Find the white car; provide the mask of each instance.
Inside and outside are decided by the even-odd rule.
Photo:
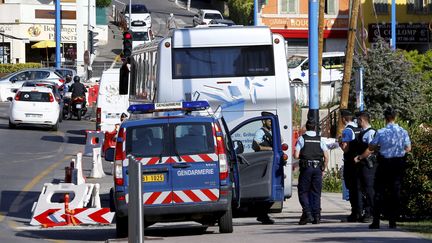
[[[131,27],[151,27],[151,17],[150,13],[144,4],[132,4],[131,7],[131,16],[129,16],[129,4],[126,4],[124,9],[123,12],[122,12],[126,20],[126,22],[129,27],[129,21],[133,21],[131,23]]]
[[[193,17],[193,26],[195,27],[199,25],[208,25],[212,19],[224,19],[222,15],[218,10],[202,9]]]
[[[15,95],[13,91],[14,90],[21,87],[25,81],[52,81],[56,83],[60,87],[65,81],[61,74],[56,71],[52,69],[44,68],[38,69],[27,69],[15,72],[8,75],[4,77],[0,78],[0,101],[7,101],[7,97],[14,97]]]
[[[131,28],[133,37],[132,40],[132,48],[134,48],[142,44],[148,43],[152,41],[153,37],[152,38],[152,33],[151,28],[143,27],[139,28]]]
[[[59,103],[53,93],[52,89],[46,87],[38,86],[36,87],[23,87],[18,89],[14,98],[10,97],[7,99],[11,102],[9,110],[9,128],[14,128],[18,125],[40,125],[52,127],[52,130],[57,131],[58,129],[61,115],[61,111]]]

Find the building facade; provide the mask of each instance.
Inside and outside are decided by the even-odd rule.
[[[46,65],[54,65],[55,61],[55,48],[44,48],[36,49],[31,47],[36,43],[47,40],[55,41],[55,2],[52,0],[3,0],[0,4],[0,35],[0,39],[2,42],[0,46],[0,63],[16,63],[37,62]],[[81,49],[86,50],[87,40],[88,9],[88,4],[81,6],[79,10],[77,4],[80,0],[61,0],[61,48],[62,66],[77,66],[77,60],[82,60],[83,53],[77,53]],[[107,40],[107,28],[95,26],[94,30],[100,34],[98,37],[102,42]],[[95,14],[91,14],[90,19],[95,18]],[[81,44],[85,48],[80,48]],[[92,12],[95,13],[95,7]]]
[[[260,14],[260,23],[270,27],[273,33],[278,33],[282,35],[288,43],[288,56],[297,53],[307,53],[308,47],[308,1],[302,0],[268,0],[263,3]],[[324,40],[324,51],[345,51],[348,27],[349,23],[349,0],[325,0]]]
[[[424,52],[432,48],[432,0],[396,0],[396,47],[400,49],[409,50],[417,50],[420,52]],[[361,5],[364,21],[363,30],[366,46],[371,47],[377,42],[378,38],[382,38],[389,42],[391,37],[391,0],[363,0]]]

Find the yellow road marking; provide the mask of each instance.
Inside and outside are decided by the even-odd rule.
[[[68,160],[71,160],[72,156],[67,156],[58,162],[51,165],[50,166],[35,177],[26,185],[25,186],[12,203],[12,205],[10,209],[9,208],[9,212],[14,213],[18,212],[20,210],[20,206],[22,201],[25,197],[28,192],[38,183],[48,174],[54,170],[57,167],[63,163]],[[0,216],[0,222],[4,221],[5,216],[3,214],[1,218]]]

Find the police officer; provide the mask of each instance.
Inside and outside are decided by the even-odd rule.
[[[387,125],[383,128],[378,130],[376,135],[369,145],[370,150],[379,150],[377,168],[375,180],[375,196],[373,217],[373,221],[369,228],[372,229],[379,229],[380,225],[380,215],[385,207],[388,213],[389,225],[390,228],[396,228],[396,222],[399,215],[400,189],[406,161],[406,153],[411,151],[411,142],[409,137],[407,131],[395,123],[397,113],[393,108],[387,107],[383,114]],[[387,191],[389,195],[384,195]],[[385,197],[387,201],[383,201]]]
[[[300,137],[296,145],[295,158],[300,159],[299,165],[300,169],[300,173],[298,181],[298,194],[300,203],[302,207],[302,215],[299,222],[300,225],[304,225],[308,223],[319,224],[320,222],[322,179],[322,173],[327,166],[328,160],[328,149],[326,145],[319,135],[316,134],[317,127],[316,122],[308,120],[306,124],[306,133]]]
[[[262,127],[255,132],[255,135],[252,143],[252,147],[255,152],[264,151],[271,151],[273,146],[272,133],[272,126],[271,119],[263,119],[262,122]],[[264,205],[260,205],[260,208],[258,210],[258,215],[257,220],[263,224],[274,224],[274,220],[269,217],[268,212],[272,205],[270,204],[266,204]],[[261,115],[264,116],[272,116],[273,114],[269,112],[262,112]]]
[[[358,155],[354,158],[358,171],[357,178],[357,189],[359,193],[358,200],[359,209],[363,209],[365,211],[361,217],[360,221],[368,224],[371,220],[373,210],[374,190],[374,180],[376,168],[376,157],[374,153],[368,147],[370,143],[374,137],[376,132],[369,123],[370,119],[370,115],[366,112],[360,112],[357,116],[357,122],[360,128],[361,126],[361,131],[358,137],[357,152]]]
[[[360,129],[357,125],[353,120],[353,114],[348,110],[341,110],[341,115],[343,123],[345,126],[344,130],[342,131],[342,135],[341,139],[340,146],[344,153],[343,155],[344,163],[343,175],[345,184],[349,191],[349,199],[351,206],[351,214],[347,218],[347,222],[356,222],[360,219],[361,215],[361,210],[358,203],[359,199],[359,192],[357,188],[356,169],[354,158],[357,154],[356,153],[356,136],[360,133]]]

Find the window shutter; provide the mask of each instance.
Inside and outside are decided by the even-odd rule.
[[[336,14],[335,7],[335,0],[327,0],[328,8],[327,14],[333,15]]]
[[[286,12],[291,13],[296,13],[296,0],[288,0],[288,11]]]

